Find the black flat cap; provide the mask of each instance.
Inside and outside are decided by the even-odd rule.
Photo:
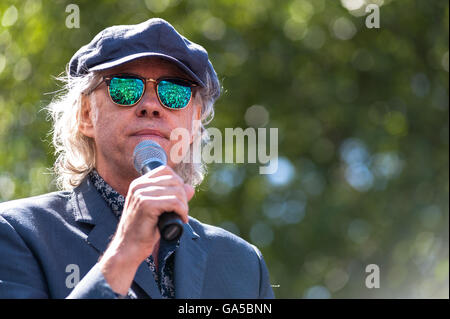
[[[205,87],[207,73],[209,75],[215,88],[220,91],[217,75],[208,57],[207,51],[201,46],[192,42],[177,32],[171,24],[161,18],[152,18],[142,23],[134,25],[119,25],[106,28],[94,37],[92,41],[78,50],[71,59],[69,63],[69,75],[75,77],[86,74],[92,71],[105,70],[142,57],[159,57],[170,61],[177,65],[195,80],[200,86]]]

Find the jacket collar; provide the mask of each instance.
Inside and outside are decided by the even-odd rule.
[[[185,299],[190,298],[197,299],[202,297],[202,291],[204,279],[206,271],[207,261],[207,249],[205,240],[196,233],[189,224],[184,224],[184,231],[180,241],[180,245],[175,256],[175,267],[174,271],[175,279],[175,297],[178,299]]]
[[[89,178],[86,178],[78,187],[74,189],[71,201],[74,208],[74,217],[77,222],[93,225],[93,227],[86,238],[87,243],[96,249],[101,256],[104,253],[117,228],[118,222],[117,218],[91,182]],[[184,224],[184,230],[175,257],[175,288],[176,298],[200,298],[203,284],[203,280],[206,268],[206,262],[207,256],[205,243],[189,224]],[[152,273],[148,266],[144,260],[139,267],[135,276],[134,280],[151,298],[156,299],[162,298]]]

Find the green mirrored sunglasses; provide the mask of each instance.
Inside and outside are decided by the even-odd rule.
[[[147,82],[153,82],[160,103],[165,107],[171,109],[184,109],[188,104],[192,95],[192,88],[198,86],[198,85],[183,79],[168,77],[163,77],[158,79],[144,78],[137,75],[129,74],[119,74],[104,77],[102,82],[106,82],[110,98],[116,105],[123,106],[133,106],[139,103],[145,93]]]

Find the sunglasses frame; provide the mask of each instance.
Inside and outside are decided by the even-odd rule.
[[[91,92],[95,90],[98,86],[105,82],[107,86],[108,95],[113,103],[121,107],[132,107],[137,105],[145,94],[147,87],[147,82],[152,82],[154,85],[155,91],[158,98],[160,104],[164,107],[171,110],[178,110],[185,109],[188,105],[191,100],[193,95],[192,90],[193,87],[198,87],[199,85],[188,80],[180,78],[174,77],[161,77],[157,79],[147,78],[135,74],[127,73],[122,73],[105,76],[102,79],[102,80]],[[110,86],[111,80],[116,77],[129,78],[137,79],[141,80],[144,84],[143,92],[138,100],[134,104],[126,105],[117,103],[112,99],[110,91]],[[180,108],[172,108],[165,105],[161,100],[159,94],[158,86],[160,82],[165,80],[168,81],[182,82],[186,86],[191,88],[191,92],[188,103],[184,107]]]

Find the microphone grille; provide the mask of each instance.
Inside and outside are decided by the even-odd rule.
[[[154,168],[161,165],[166,165],[167,161],[167,157],[165,152],[163,148],[157,143],[151,140],[145,140],[139,143],[138,143],[134,150],[133,154],[133,158],[134,166],[137,171],[142,174],[143,169],[147,164],[152,163],[153,167]]]

